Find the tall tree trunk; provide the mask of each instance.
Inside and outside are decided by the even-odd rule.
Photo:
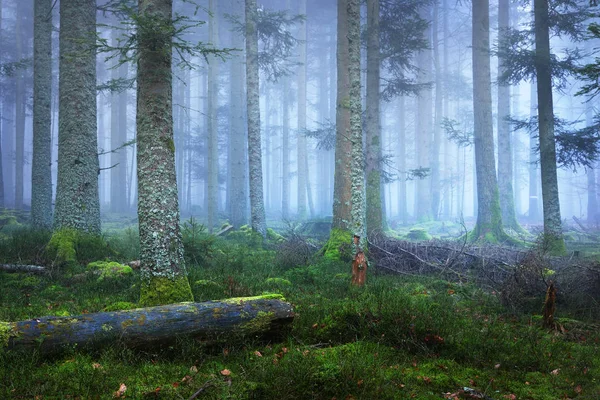
[[[23,199],[24,183],[23,179],[25,162],[24,157],[25,117],[26,118],[25,108],[26,104],[25,91],[25,78],[23,68],[18,68],[15,72],[16,83],[15,104],[16,147],[15,160],[15,209],[23,209]],[[16,24],[15,28],[16,40],[16,56],[17,62],[24,58],[23,43],[23,34],[22,23],[23,17],[21,9],[22,3],[17,1],[16,8]]]
[[[589,167],[586,169],[587,183],[587,221],[588,227],[595,227],[598,223],[598,216],[599,212],[598,207],[597,188],[596,181],[596,171],[593,167]],[[586,102],[586,125],[589,126],[593,125],[594,110],[590,101]]]
[[[416,133],[417,168],[431,168],[430,158],[431,147],[433,109],[431,88],[425,88],[419,92],[418,97]],[[415,215],[418,220],[428,220],[432,218],[431,177],[416,180],[415,211]],[[419,52],[417,58],[417,62],[420,69],[418,76],[419,83],[430,83],[432,76],[432,53],[430,49],[426,49]],[[431,19],[431,5],[424,5],[421,12],[421,17],[430,23]],[[431,47],[431,25],[424,31],[424,38],[428,47]]]
[[[514,203],[513,184],[513,172],[512,157],[513,153],[510,126],[508,119],[511,113],[510,106],[510,86],[507,84],[498,84],[498,102],[497,100],[498,111],[497,129],[498,135],[498,183],[502,220],[504,227],[512,229],[518,232],[524,232],[517,220]],[[510,18],[509,0],[499,0],[498,15],[499,42],[504,42],[507,40]],[[505,64],[506,60],[500,56],[499,60],[498,75],[499,79],[504,74],[506,69]]]
[[[495,165],[492,111],[491,80],[489,33],[489,0],[472,1],[473,25],[472,33],[473,63],[473,83],[475,162],[477,181],[477,222],[471,237],[475,240],[495,241],[508,239],[508,236],[503,232]]]
[[[408,224],[407,197],[406,170],[407,167],[406,162],[406,96],[400,96],[398,100],[397,128],[398,132],[398,147],[397,145],[398,173],[398,218],[400,218],[403,224]]]
[[[529,180],[529,210],[528,214],[530,223],[538,223],[540,219],[539,206],[539,192],[538,194],[539,178],[537,144],[535,138],[530,135],[529,138],[529,166],[528,170]],[[536,81],[532,81],[530,87],[530,97],[531,101],[530,108],[530,117],[536,116],[538,112],[537,89]]]
[[[550,250],[554,253],[561,254],[566,252],[564,240],[562,233],[560,207],[557,176],[556,153],[554,134],[554,123],[552,81],[550,61],[549,21],[548,6],[548,0],[534,0],[535,34],[536,51],[535,64],[537,80],[539,132],[539,145],[544,223],[544,234]]]
[[[51,0],[35,0],[34,9],[34,88],[33,111],[33,141],[32,182],[31,217],[32,225],[44,229],[50,229],[52,225],[52,187],[51,164],[51,108],[52,86],[52,49],[51,45],[52,25]]]
[[[243,71],[244,65],[242,61],[242,56],[234,55],[231,60],[231,87],[230,96],[231,108],[229,154],[228,158],[229,164],[231,188],[229,189],[230,195],[230,221],[233,226],[237,228],[247,223],[247,208],[248,190],[247,192],[248,179],[246,172],[247,159],[246,150],[246,141],[244,129],[244,113],[243,109],[244,87]],[[242,37],[239,33],[234,31],[232,34],[232,47],[237,48],[242,48],[243,44]],[[238,4],[237,0],[232,0],[232,10],[238,9]]]
[[[444,140],[445,147],[444,156],[444,176],[445,186],[443,202],[444,204],[444,219],[449,220],[452,216],[453,195],[454,189],[453,178],[450,155],[454,145],[448,140]],[[449,26],[449,11],[448,0],[443,0],[442,6],[443,18],[443,66],[442,73],[447,76],[450,72],[449,65],[449,48],[448,43],[450,39]],[[449,103],[450,92],[448,79],[443,79],[443,110],[442,117],[447,118],[450,116]]]
[[[208,61],[208,105],[209,111],[207,116],[208,128],[208,169],[207,173],[208,181],[208,230],[212,233],[214,227],[218,221],[218,193],[219,189],[218,182],[218,119],[217,115],[219,82],[219,59],[215,56],[209,56]],[[209,41],[214,47],[219,47],[218,36],[217,4],[215,0],[209,0],[209,11],[212,15],[209,18]]]
[[[442,73],[440,65],[440,55],[438,38],[439,22],[439,5],[437,0],[433,5],[432,28],[433,59],[435,74],[435,99],[434,114],[433,137],[430,159],[431,167],[431,214],[434,220],[440,220],[441,188],[442,190],[440,159],[441,139],[442,103]]]
[[[290,179],[290,159],[289,130],[289,108],[290,82],[288,77],[284,77],[282,83],[282,92],[283,122],[282,133],[282,190],[281,211],[282,219],[285,220],[289,219],[290,187],[289,181]]]
[[[3,86],[4,85],[0,84],[0,208],[4,208],[5,204],[4,176],[3,169],[3,155],[2,146],[3,128],[4,126],[2,122],[3,120],[3,116],[4,106],[5,100],[3,96]],[[0,0],[0,43],[2,43],[2,12],[3,2],[4,1]],[[0,62],[4,61],[1,57]]]
[[[54,229],[70,228],[96,234],[100,234],[100,223],[98,181],[99,166],[97,144],[96,98],[96,55],[95,51],[96,3],[92,0],[63,0],[60,4],[60,16],[61,24],[60,37],[59,110],[59,145],[57,186]]]
[[[257,0],[245,0],[246,28],[245,26],[246,41],[247,116],[248,126],[248,149],[250,193],[251,222],[252,230],[266,238],[266,221],[263,192],[262,159],[260,125],[259,82],[258,47],[258,34],[256,24]]]
[[[366,202],[366,222],[368,235],[382,231],[384,227],[381,192],[382,194],[381,160],[382,156],[381,143],[380,98],[380,69],[379,18],[380,9],[378,0],[367,0],[367,74],[366,97],[366,153],[366,180],[367,186],[366,191],[367,195]]]
[[[297,151],[298,173],[298,219],[304,219],[307,217],[307,200],[308,178],[307,145],[307,139],[305,135],[306,125],[306,114],[307,100],[306,77],[307,64],[306,47],[306,21],[299,26],[298,39],[301,40],[299,47],[299,62],[302,64],[299,66],[297,79],[298,89],[298,128]],[[306,15],[306,0],[299,0],[299,14]]]
[[[139,31],[139,48],[137,90],[137,111],[136,118],[138,151],[137,156],[138,167],[137,171],[139,187],[138,212],[140,240],[141,282],[141,305],[148,306],[193,300],[184,262],[179,217],[180,219],[175,163],[175,155],[173,125],[171,38],[164,26],[172,26],[172,2],[168,0],[138,0],[140,18],[151,24],[148,30]]]

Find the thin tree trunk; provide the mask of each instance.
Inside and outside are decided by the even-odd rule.
[[[23,182],[24,172],[24,148],[25,126],[25,120],[26,116],[25,111],[26,102],[25,95],[25,78],[23,68],[18,68],[15,72],[16,83],[15,104],[16,145],[15,162],[15,209],[23,209],[24,180]],[[21,9],[22,3],[17,1],[16,8],[16,23],[15,27],[16,41],[16,58],[18,62],[24,57],[23,44],[23,30],[21,26],[23,17]]]
[[[259,88],[258,43],[258,37],[256,23],[256,18],[257,4],[256,0],[245,0],[246,30],[246,68],[247,90],[248,149],[251,215],[251,222],[252,230],[260,234],[261,236],[266,237],[266,221],[263,192],[262,159],[261,144],[260,121]]]
[[[32,225],[44,229],[50,229],[52,225],[52,189],[51,160],[51,109],[52,87],[52,48],[51,44],[52,26],[51,0],[35,0],[34,11],[34,88],[33,111],[33,141],[32,182],[31,217]]]
[[[282,103],[283,111],[282,144],[282,197],[281,201],[282,217],[284,221],[289,219],[290,187],[289,181],[290,179],[290,159],[289,130],[289,106],[290,86],[290,82],[288,78],[284,76],[282,84]]]
[[[589,228],[595,227],[598,223],[599,212],[598,207],[597,189],[596,180],[596,171],[593,167],[589,167],[586,169],[587,183],[587,223]],[[586,126],[590,126],[593,125],[594,110],[589,100],[586,104]]]
[[[538,223],[540,219],[538,203],[539,205],[539,192],[538,194],[539,179],[537,145],[535,138],[530,135],[529,138],[529,166],[528,170],[529,176],[529,217],[530,223]],[[530,116],[535,116],[538,112],[537,91],[536,82],[532,80],[530,88],[530,97],[531,101],[530,110]]]
[[[299,26],[298,39],[301,40],[299,47],[299,62],[302,64],[299,66],[297,79],[298,89],[298,127],[297,150],[298,174],[298,219],[305,219],[307,216],[307,208],[308,171],[307,152],[307,139],[305,135],[306,125],[307,92],[306,85],[307,56],[306,53],[306,40],[307,36],[306,29],[306,21]],[[306,0],[298,0],[300,14],[306,15]]]
[[[433,5],[432,30],[433,58],[435,74],[435,98],[434,115],[433,138],[431,149],[430,161],[431,169],[431,214],[434,220],[440,220],[441,187],[442,189],[441,178],[440,156],[441,142],[442,98],[442,72],[440,66],[440,55],[438,38],[439,22],[439,5],[437,0]]]
[[[218,221],[218,121],[217,116],[218,96],[219,62],[217,56],[209,56],[208,61],[208,103],[209,111],[207,116],[208,128],[208,169],[207,173],[208,181],[208,230],[212,233],[214,228]],[[209,41],[214,47],[219,47],[218,34],[217,5],[215,0],[209,0],[209,12],[212,14],[209,18]]]
[[[555,253],[560,254],[567,252],[562,234],[560,207],[558,188],[555,141],[554,136],[554,123],[552,81],[550,62],[549,22],[548,5],[548,0],[534,0],[535,32],[536,51],[535,64],[537,80],[540,160],[544,222],[544,233],[550,250]]]
[[[398,216],[402,221],[403,225],[408,223],[407,201],[408,203],[407,194],[406,171],[407,166],[406,163],[406,96],[400,96],[398,102],[398,116],[397,120],[398,140],[397,154],[398,162],[398,180],[399,178],[398,187],[399,190],[398,195],[398,205],[399,209]]]
[[[95,50],[96,4],[94,0],[63,0],[60,4],[60,16],[61,22],[60,43],[59,108],[59,146],[56,203],[54,222],[54,229],[70,228],[96,234],[100,234],[100,222],[98,180],[99,165],[97,143],[96,94],[96,54]]]
[[[3,169],[3,153],[2,148],[3,126],[3,115],[5,99],[3,96],[3,85],[0,85],[0,208],[4,208],[5,204],[4,176]],[[4,1],[0,0],[0,43],[2,43],[2,12],[3,2]],[[5,61],[0,57],[0,63]]]

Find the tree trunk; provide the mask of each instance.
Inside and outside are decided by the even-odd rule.
[[[261,144],[260,121],[259,84],[258,43],[258,34],[256,24],[257,0],[245,0],[245,7],[246,25],[245,29],[246,37],[246,54],[247,106],[248,140],[249,178],[251,218],[251,229],[266,238],[266,221],[263,192],[262,159]]]
[[[3,96],[3,85],[0,85],[0,208],[3,208],[5,205],[4,177],[3,168],[3,153],[2,148],[3,126],[3,113],[5,100]],[[0,42],[2,42],[2,10],[3,2],[4,1],[0,0]],[[5,60],[1,59],[2,63]]]
[[[285,221],[289,219],[290,191],[290,156],[289,133],[289,107],[290,85],[289,79],[287,76],[283,78],[282,85],[282,105],[283,109],[282,146],[282,188],[281,211],[282,219]]]
[[[473,75],[474,131],[477,193],[477,222],[471,237],[475,240],[483,240],[489,242],[508,239],[508,236],[503,232],[495,165],[492,112],[491,79],[489,45],[489,0],[481,0],[472,2],[473,22],[472,36],[473,50]]]
[[[299,27],[298,38],[301,42],[299,44],[299,62],[302,64],[299,66],[297,79],[298,89],[298,128],[297,151],[298,173],[298,219],[306,219],[307,215],[307,199],[308,177],[307,146],[307,139],[305,135],[306,125],[307,92],[306,85],[306,71],[307,67],[306,42],[307,35],[306,30],[306,22],[302,22]],[[306,0],[299,0],[299,14],[306,15]]]
[[[60,36],[59,111],[59,144],[57,188],[54,229],[70,228],[96,234],[100,234],[100,223],[98,181],[99,166],[97,144],[96,98],[96,54],[95,50],[96,2],[92,0],[63,0],[60,4],[61,31]]]
[[[15,118],[16,136],[15,171],[15,209],[23,209],[23,198],[24,184],[23,179],[25,162],[24,155],[25,117],[26,119],[25,108],[26,104],[25,91],[25,77],[23,68],[18,68],[15,72],[16,89],[15,96]],[[23,29],[21,28],[23,17],[21,9],[23,3],[19,2],[16,5],[15,33],[16,35],[16,58],[19,62],[24,58],[23,43]]]
[[[512,157],[513,153],[510,126],[508,119],[511,113],[510,106],[510,86],[507,84],[498,84],[498,102],[497,100],[498,111],[497,129],[498,135],[498,187],[499,191],[502,220],[504,227],[509,228],[521,233],[524,232],[517,220],[515,211],[513,187],[513,172]],[[506,42],[509,27],[510,15],[509,0],[499,0],[499,17],[498,15],[499,42]],[[505,72],[505,61],[503,57],[499,57],[498,77],[500,78]]]
[[[242,56],[234,54],[231,60],[231,110],[229,152],[228,160],[229,162],[231,188],[228,188],[230,201],[230,221],[233,226],[237,228],[247,223],[248,178],[246,174],[247,157],[246,150],[246,139],[244,129],[244,113],[243,109],[244,87],[243,71],[244,65],[242,61]],[[243,43],[240,33],[232,31],[232,47],[237,48],[243,48]],[[237,0],[232,1],[232,9],[237,9]]]
[[[442,75],[440,63],[440,55],[438,38],[439,22],[439,5],[437,1],[433,4],[432,31],[433,59],[435,74],[435,97],[434,114],[433,137],[431,148],[430,160],[431,170],[431,214],[434,220],[440,220],[441,191],[442,187],[441,178],[440,156],[441,142],[442,100]]]
[[[535,34],[536,51],[535,64],[537,80],[540,160],[544,222],[544,232],[545,238],[548,242],[549,250],[556,254],[562,254],[566,252],[564,240],[562,233],[560,207],[557,176],[556,151],[554,133],[554,123],[552,81],[550,62],[550,53],[548,0],[534,0]]]
[[[175,155],[173,131],[172,80],[171,63],[171,38],[163,26],[172,24],[172,3],[168,0],[139,0],[140,17],[157,25],[151,31],[139,32],[139,48],[137,90],[137,108],[136,123],[137,127],[138,201],[138,214],[140,239],[141,283],[141,305],[148,306],[193,300],[185,268],[179,218],[180,220],[175,164]]]
[[[598,216],[599,216],[596,179],[596,170],[591,166],[586,169],[587,183],[587,224],[589,228],[595,227],[598,223]],[[592,126],[594,122],[593,120],[594,116],[594,110],[589,100],[586,104],[586,126]]]
[[[379,0],[367,0],[367,76],[366,99],[366,153],[366,181],[367,185],[366,192],[366,216],[367,234],[381,232],[384,228],[381,193],[382,192],[381,163],[382,154],[381,147],[380,95],[380,69],[379,16],[380,11]]]
[[[398,217],[404,225],[408,223],[407,198],[406,169],[406,96],[400,96],[398,102],[398,115],[397,119],[398,139],[397,155],[398,163]]]
[[[52,195],[51,156],[51,120],[52,70],[51,57],[52,49],[51,45],[52,25],[51,0],[35,0],[34,16],[34,77],[33,132],[32,186],[31,213],[31,219],[32,225],[44,229],[52,229]]]
[[[0,322],[0,333],[7,338],[7,342],[0,342],[8,350],[30,349],[46,353],[56,353],[76,346],[80,348],[95,348],[113,344],[118,341],[132,347],[146,347],[166,342],[174,342],[176,338],[184,336],[205,339],[216,339],[225,334],[238,336],[253,337],[268,333],[276,333],[283,327],[292,322],[294,315],[291,305],[276,295],[247,297],[200,303],[183,303],[113,312],[104,312],[65,317],[46,317],[16,322]]]
[[[209,111],[207,116],[208,128],[208,168],[207,172],[208,182],[208,229],[211,234],[215,226],[218,222],[218,193],[219,189],[218,180],[218,118],[217,114],[218,102],[219,80],[219,59],[215,56],[209,56],[208,59],[208,105]],[[212,14],[209,18],[209,41],[215,47],[219,47],[218,38],[218,16],[217,5],[215,0],[209,0],[209,12]]]

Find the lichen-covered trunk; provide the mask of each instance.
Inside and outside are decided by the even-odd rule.
[[[382,156],[381,143],[380,98],[380,55],[379,32],[379,0],[367,0],[367,66],[366,99],[366,184],[366,222],[368,235],[382,231],[384,227],[381,192],[382,192],[381,177],[381,160]]]
[[[298,218],[303,219],[307,218],[307,199],[308,177],[307,144],[307,139],[305,135],[306,123],[307,92],[306,83],[307,58],[306,49],[306,23],[302,22],[299,28],[298,37],[301,41],[299,45],[299,58],[298,60],[301,64],[298,69],[297,83],[298,85],[298,132],[297,149],[298,171]],[[299,0],[299,14],[306,15],[306,0]]]
[[[228,149],[228,163],[230,172],[229,203],[230,221],[233,226],[237,228],[246,224],[248,219],[247,212],[248,192],[247,188],[248,180],[246,169],[248,162],[246,151],[246,135],[244,121],[243,101],[244,97],[244,84],[243,73],[244,65],[241,54],[233,54],[231,61],[231,85],[230,100],[231,104],[230,135],[230,139]],[[242,48],[243,44],[242,37],[239,33],[232,30],[232,46],[235,48]],[[238,4],[235,0],[232,3],[232,9]]]
[[[495,165],[493,130],[491,84],[491,78],[489,36],[489,0],[481,0],[472,2],[473,22],[472,36],[473,50],[473,84],[474,129],[476,180],[477,186],[477,222],[471,237],[476,240],[480,239],[491,242],[505,239],[506,235],[503,233]]]
[[[31,225],[49,230],[52,226],[52,196],[51,157],[51,119],[52,73],[51,56],[52,50],[51,45],[52,25],[51,0],[35,0],[34,9],[34,82],[33,115],[33,143],[32,174]]]
[[[172,343],[179,337],[191,337],[210,340],[221,339],[224,335],[251,338],[270,333],[275,334],[283,327],[293,321],[294,313],[291,305],[279,295],[262,296],[195,303],[190,302],[122,311],[97,313],[65,317],[43,317],[31,320],[15,322],[0,322],[0,352],[6,349],[10,350],[27,349],[39,351],[43,353],[56,353],[70,349],[74,346],[90,349],[119,342],[132,347],[141,347],[165,343]]]
[[[60,4],[60,23],[59,100],[58,169],[54,229],[71,228],[81,231],[100,234],[100,221],[98,183],[99,166],[97,144],[96,98],[96,61],[95,40],[96,18],[96,2],[92,0],[62,0]]]
[[[556,155],[554,132],[554,121],[552,83],[550,60],[549,21],[548,0],[534,0],[535,36],[536,51],[535,62],[537,81],[539,132],[539,145],[544,223],[544,232],[546,239],[550,241],[550,249],[553,253],[562,254],[566,252],[564,240],[562,233],[560,207],[558,189]]]
[[[416,147],[417,167],[422,168],[431,168],[431,162],[430,158],[431,154],[433,106],[432,92],[430,88],[424,88],[418,93],[417,102],[416,141],[415,139]],[[415,211],[415,215],[417,219],[421,221],[430,220],[432,217],[431,177],[416,180]],[[417,61],[419,69],[418,78],[419,83],[431,83],[432,77],[431,26],[429,25],[424,33],[424,39],[429,48],[420,51],[417,56]],[[428,22],[431,21],[431,6],[427,5],[422,7],[421,17]]]
[[[510,86],[507,84],[498,84],[498,99],[497,103],[498,111],[497,127],[498,137],[498,183],[502,220],[504,227],[510,228],[518,232],[524,232],[517,220],[515,211],[513,185],[513,153],[510,126],[508,119],[510,116]],[[499,20],[498,24],[500,41],[506,41],[508,33],[510,15],[509,0],[499,0]],[[505,61],[503,57],[499,57],[498,77],[500,78],[505,72]]]
[[[126,187],[127,179],[127,148],[121,148],[117,151],[110,154],[110,166],[112,167],[110,171],[110,201],[111,211],[118,213],[124,213],[128,211],[128,199]],[[127,91],[123,90],[120,94],[115,92],[111,93],[111,115],[110,138],[110,147],[113,151],[123,145],[127,140]],[[115,65],[111,71],[111,79],[127,79],[127,64],[123,64],[118,67]],[[118,38],[120,31],[114,28],[111,33],[112,37],[113,46],[118,46]]]
[[[250,189],[251,228],[262,236],[266,238],[266,221],[263,191],[262,159],[261,144],[260,121],[259,86],[258,43],[258,34],[256,24],[256,18],[257,4],[256,0],[245,0],[245,6],[246,26],[245,24],[246,42],[247,114],[248,132],[249,185]]]
[[[208,111],[207,119],[208,133],[208,163],[207,167],[208,187],[208,230],[212,233],[214,227],[218,222],[218,193],[219,189],[218,182],[218,121],[217,117],[219,81],[219,59],[215,56],[208,56]],[[218,33],[217,6],[215,0],[209,0],[209,11],[211,15],[209,18],[209,41],[213,46],[218,47]]]
[[[147,306],[194,300],[186,274],[180,228],[177,185],[175,167],[175,151],[173,133],[172,77],[171,66],[171,37],[164,27],[172,23],[172,2],[168,0],[139,0],[139,13],[145,24],[140,27],[148,27],[138,31],[139,47],[137,89],[137,112],[136,116],[137,136],[138,216],[139,221],[141,276],[141,295],[140,304]]]

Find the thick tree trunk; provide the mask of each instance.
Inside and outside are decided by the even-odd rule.
[[[302,64],[299,66],[297,79],[298,89],[298,128],[297,151],[298,173],[298,219],[306,219],[307,215],[307,200],[308,178],[307,143],[307,139],[305,135],[306,123],[307,92],[306,85],[307,56],[306,55],[306,21],[299,26],[298,39],[301,40],[299,47],[299,62]],[[299,0],[299,14],[306,15],[306,0]]]
[[[99,167],[97,141],[96,98],[96,54],[95,50],[96,2],[92,0],[63,0],[60,4],[60,17],[61,21],[60,40],[59,107],[59,144],[57,189],[54,222],[54,229],[70,228],[91,233],[100,233],[100,222],[98,180]]]
[[[247,223],[248,179],[246,172],[247,160],[246,147],[247,149],[244,127],[244,113],[243,109],[244,87],[243,71],[244,67],[242,56],[234,54],[231,60],[231,105],[230,138],[228,149],[228,160],[230,172],[230,188],[228,188],[229,193],[230,211],[230,222],[234,227],[239,228]],[[243,48],[243,43],[241,34],[232,30],[232,47],[237,48]],[[232,9],[237,9],[238,2],[235,0],[232,3]]]
[[[5,340],[0,342],[0,349],[4,347],[9,350],[26,349],[38,350],[42,353],[54,353],[76,346],[80,348],[95,348],[120,342],[133,347],[145,347],[166,342],[173,342],[178,337],[191,337],[210,340],[227,335],[252,337],[270,333],[276,333],[283,327],[292,322],[294,315],[291,304],[284,301],[281,296],[272,295],[243,298],[238,298],[200,303],[182,303],[123,311],[88,314],[66,317],[44,317],[31,320],[15,322],[0,322],[0,334]]]
[[[507,239],[507,235],[503,232],[495,165],[492,111],[491,80],[489,45],[489,0],[481,0],[472,3],[473,21],[472,37],[473,49],[473,76],[474,130],[477,195],[477,219],[476,226],[471,236],[475,240],[484,240],[490,242]]]
[[[513,162],[512,157],[513,153],[510,126],[508,119],[511,113],[510,106],[510,85],[498,84],[498,102],[497,100],[498,111],[497,129],[498,135],[498,187],[499,191],[502,220],[504,227],[512,229],[518,232],[524,232],[517,220],[515,210],[513,188]],[[499,0],[499,18],[498,22],[499,36],[499,41],[506,41],[506,35],[508,34],[510,15],[509,0]],[[498,77],[501,77],[505,72],[505,61],[503,57],[499,57]]]
[[[5,203],[4,180],[3,165],[2,137],[3,135],[3,116],[4,104],[5,100],[3,96],[3,85],[0,85],[0,208],[4,208]],[[2,42],[2,10],[3,2],[4,1],[0,0],[0,42]],[[4,62],[4,59],[0,59],[1,62]]]
[[[556,153],[554,134],[554,123],[552,81],[550,62],[550,53],[548,0],[534,0],[535,32],[536,51],[535,64],[537,80],[540,160],[544,222],[544,233],[549,245],[549,249],[556,254],[563,254],[566,250],[564,240],[562,235],[561,218],[557,176]]]
[[[208,61],[208,105],[209,111],[207,116],[208,128],[208,163],[207,167],[208,187],[208,229],[211,234],[218,221],[218,193],[219,189],[218,180],[218,123],[217,114],[218,102],[219,80],[219,59],[215,56],[209,56]],[[209,18],[209,41],[215,47],[219,47],[218,38],[218,16],[217,5],[215,0],[209,0],[209,12],[212,14]]]
[[[31,213],[31,221],[33,226],[49,230],[52,226],[52,187],[51,164],[51,118],[52,74],[51,55],[52,51],[51,44],[52,25],[51,0],[35,0],[34,45],[34,77],[33,132],[32,186]]]
[[[246,26],[245,30],[246,36],[246,59],[247,101],[248,145],[251,222],[252,230],[266,238],[266,221],[263,191],[262,158],[260,124],[259,81],[258,48],[258,34],[256,24],[257,0],[245,0],[245,6]]]
[[[139,11],[142,18],[160,25],[148,31],[139,32],[139,48],[137,90],[137,173],[139,185],[138,217],[139,221],[141,274],[141,305],[148,306],[193,300],[193,296],[186,275],[179,219],[180,219],[175,164],[175,153],[173,131],[172,81],[171,64],[171,38],[162,26],[172,24],[172,3],[167,0],[139,0]],[[164,37],[156,37],[157,32],[163,32]]]
[[[367,0],[367,75],[366,98],[366,171],[367,194],[366,199],[366,222],[368,235],[382,231],[384,227],[381,192],[382,194],[381,165],[381,132],[380,109],[380,55],[379,32],[379,0]]]

